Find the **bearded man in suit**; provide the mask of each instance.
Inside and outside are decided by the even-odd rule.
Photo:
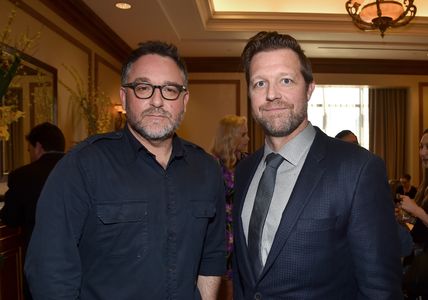
[[[394,216],[394,210],[383,160],[361,147],[331,138],[309,123],[307,115],[307,105],[315,86],[310,63],[297,41],[293,37],[275,32],[260,32],[249,40],[242,55],[253,116],[265,132],[265,145],[239,164],[236,171],[236,192],[234,218],[235,255],[234,262],[234,300],[263,299],[275,300],[312,299],[402,299],[401,280],[400,249]],[[267,187],[259,198],[259,191],[266,167],[265,158],[272,153],[276,153],[280,163],[274,181],[273,195],[267,199]],[[260,218],[261,205],[267,204],[267,216]]]

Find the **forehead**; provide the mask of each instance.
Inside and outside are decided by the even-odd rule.
[[[274,50],[263,51],[256,54],[253,57],[250,64],[250,74],[255,75],[260,72],[266,71],[267,72],[272,72],[272,70],[279,70],[277,71],[286,70],[294,70],[292,71],[300,70],[301,66],[298,56],[293,50],[287,49],[272,49]]]
[[[181,83],[183,80],[183,74],[178,66],[172,58],[158,55],[156,54],[148,54],[142,56],[135,61],[132,65],[129,71],[128,76],[128,81],[132,81],[138,78],[145,78],[150,80],[154,82],[157,81],[162,81],[160,82],[168,81]]]
[[[427,133],[423,135],[420,141],[421,144],[428,144],[428,133]]]

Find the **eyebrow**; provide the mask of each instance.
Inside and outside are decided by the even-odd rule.
[[[144,82],[150,82],[149,78],[145,77],[138,77],[134,79],[133,82],[143,83]]]
[[[149,78],[145,77],[136,77],[133,82],[140,83],[147,83],[154,84]],[[184,84],[182,84],[172,81],[166,81],[163,83],[159,85],[175,85],[184,86]]]

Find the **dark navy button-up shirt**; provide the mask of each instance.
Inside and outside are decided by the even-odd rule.
[[[35,229],[29,246],[25,269],[34,299],[52,300],[69,299],[96,300],[179,299],[187,300],[200,299],[197,283],[198,275],[219,276],[225,273],[225,211],[223,182],[218,164],[200,148],[175,136],[173,140],[173,152],[165,170],[148,151],[126,129],[119,132],[96,136],[78,145],[60,161],[49,177],[38,203]]]

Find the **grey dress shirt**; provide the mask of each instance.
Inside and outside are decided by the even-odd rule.
[[[263,231],[262,238],[262,263],[265,264],[283,214],[299,174],[302,168],[311,145],[315,137],[316,131],[310,122],[305,129],[281,148],[278,153],[286,160],[279,166],[276,179],[275,188]],[[257,168],[246,195],[241,217],[245,236],[248,243],[248,231],[250,219],[259,182],[266,165],[265,160],[266,156],[273,151],[265,142],[264,155]]]

